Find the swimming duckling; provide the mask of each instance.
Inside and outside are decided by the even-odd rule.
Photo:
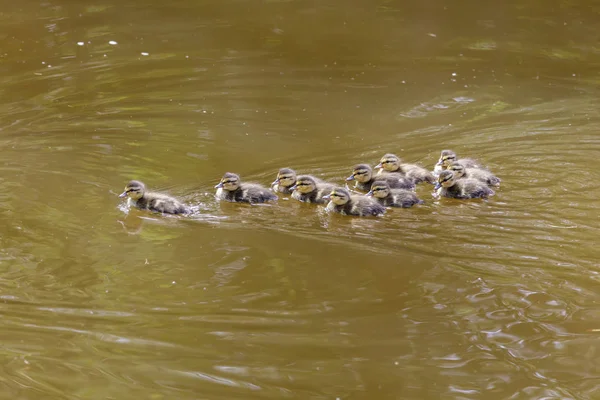
[[[285,194],[292,194],[293,190],[291,188],[296,184],[297,180],[297,176],[295,171],[289,168],[283,168],[279,170],[276,180],[271,184],[272,191],[279,192]],[[313,176],[309,176],[317,183],[322,183],[323,181]]]
[[[384,214],[386,210],[380,203],[369,197],[362,195],[351,196],[348,190],[338,187],[330,192],[330,194],[323,197],[325,199],[330,201],[325,209],[329,212],[335,212],[340,213],[343,215],[368,216],[379,216]]]
[[[367,194],[367,196],[371,196],[384,206],[389,207],[402,207],[407,208],[417,204],[424,204],[423,200],[419,199],[413,191],[402,189],[391,189],[387,182],[378,180],[372,184],[371,190]]]
[[[415,164],[404,164],[399,157],[393,154],[386,154],[380,159],[380,163],[374,168],[380,168],[379,175],[384,173],[384,171],[390,173],[397,173],[405,175],[407,179],[411,179],[416,184],[423,182],[434,184],[435,182],[435,178],[431,172],[420,166]]]
[[[447,169],[452,162],[457,162],[461,165],[466,168],[484,168],[480,163],[473,159],[468,158],[464,158],[458,159],[457,155],[451,150],[442,150],[440,157],[436,166],[440,166],[444,169]]]
[[[373,174],[372,168],[366,164],[359,164],[353,167],[352,175],[345,179],[348,181],[355,181],[355,187],[360,190],[365,191],[369,191],[373,182],[376,180]],[[409,189],[411,190],[415,188],[413,181],[399,174],[386,174],[377,177],[377,180],[385,180],[391,188],[404,189]]]
[[[494,191],[492,190],[484,183],[474,179],[458,179],[454,172],[449,170],[445,170],[440,173],[435,189],[438,193],[441,196],[460,199],[481,198],[486,198],[489,196],[494,195]]]
[[[312,176],[304,175],[298,177],[295,185],[291,189],[293,190],[292,197],[297,200],[304,202],[322,204],[329,201],[323,197],[330,194],[336,186],[332,184],[318,181]]]
[[[277,200],[278,197],[262,186],[258,184],[250,183],[241,183],[239,176],[233,173],[227,172],[224,175],[219,184],[214,187],[217,188],[216,197],[220,200],[224,200],[234,202],[244,202],[253,204],[258,203],[262,203],[273,200]]]
[[[457,178],[458,179],[463,179],[468,178],[475,179],[484,183],[490,186],[500,186],[501,179],[497,177],[487,170],[475,168],[465,168],[459,161],[455,161],[449,165],[448,170],[453,171]]]
[[[119,195],[119,198],[128,197],[127,202],[129,206],[134,206],[138,208],[147,210],[169,214],[185,214],[190,212],[190,209],[176,199],[167,195],[158,193],[147,192],[144,184],[140,181],[132,180],[126,185],[124,192]]]

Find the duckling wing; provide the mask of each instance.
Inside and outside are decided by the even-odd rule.
[[[268,201],[277,200],[278,198],[276,195],[264,187],[258,184],[249,183],[245,183],[240,186],[240,200],[237,201],[242,201],[252,203],[263,203]]]
[[[405,173],[407,178],[411,179],[416,183],[426,182],[431,184],[435,184],[435,177],[431,172],[424,168],[420,166],[413,164],[402,164],[401,167]]]
[[[382,173],[381,178],[385,179],[385,180],[391,188],[402,189],[407,189],[411,190],[415,189],[415,182],[412,178],[407,176],[400,172],[387,172],[383,174]]]
[[[384,214],[386,210],[385,207],[375,200],[371,198],[363,196],[353,196],[347,204],[347,209],[346,213],[350,215],[365,216],[379,216]]]
[[[155,193],[149,193],[143,196],[147,198],[147,206],[150,210],[163,213],[172,214],[184,214],[189,212],[189,209],[184,205],[174,198],[166,195]]]
[[[486,198],[490,196],[494,195],[494,191],[490,189],[487,185],[481,182],[474,179],[467,179],[462,181],[462,190],[463,198]]]
[[[487,170],[481,169],[472,168],[468,168],[466,171],[466,175],[471,178],[478,180],[487,184],[491,186],[499,186],[501,181],[500,179]]]
[[[392,200],[389,205],[391,206],[407,208],[412,206],[416,204],[420,204],[425,203],[420,199],[419,199],[415,193],[408,190],[396,189],[391,191],[390,196]]]

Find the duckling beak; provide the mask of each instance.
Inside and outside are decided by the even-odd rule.
[[[127,191],[125,191],[118,196],[119,198],[123,198],[127,196]]]
[[[346,181],[353,181],[355,179],[354,176],[355,175],[352,175],[348,177],[347,176]]]
[[[293,191],[297,189],[297,185],[294,185],[288,188],[290,189],[288,190]]]
[[[382,163],[377,164],[374,168],[376,169],[380,169],[383,168]]]
[[[215,185],[214,188],[223,188],[223,182],[219,182],[219,184]]]
[[[372,198],[373,194],[373,191],[370,191],[366,193],[366,196],[371,196]]]
[[[435,189],[436,191],[442,187],[441,183],[437,182],[434,187],[434,191]]]
[[[331,196],[330,194],[329,195],[325,195],[321,198],[323,199],[328,200],[330,200]]]
[[[437,166],[442,166],[443,165],[443,161],[441,160],[437,162],[436,165]]]
[[[278,178],[272,182],[271,185],[272,186],[273,186],[280,183],[280,179]]]

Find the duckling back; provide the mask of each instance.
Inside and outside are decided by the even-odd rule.
[[[375,200],[369,197],[361,195],[350,196],[350,200],[346,203],[342,205],[337,205],[330,201],[326,209],[335,212],[345,215],[360,216],[380,216],[384,214],[386,210],[385,207]]]
[[[405,174],[407,178],[411,180],[416,184],[426,182],[434,185],[436,181],[434,176],[431,172],[424,168],[418,165],[412,164],[403,164],[399,167],[401,167],[401,171]]]
[[[129,199],[131,205],[133,205],[141,209],[146,209],[151,211],[169,214],[186,214],[192,212],[189,208],[174,198],[164,194],[147,192],[138,200]]]
[[[384,206],[389,207],[399,207],[408,208],[414,205],[418,204],[422,204],[425,202],[419,198],[413,191],[402,189],[391,189],[389,195],[384,198],[380,198],[376,199]]]
[[[385,180],[391,188],[400,189],[414,190],[416,187],[414,179],[406,175],[402,171],[393,172],[389,172],[382,169],[378,171],[376,178],[373,179],[372,183],[376,180]]]
[[[302,202],[312,203],[319,204],[324,204],[328,202],[328,200],[323,198],[325,196],[332,192],[332,191],[337,185],[320,181],[315,181],[316,185],[314,190],[310,192],[306,193],[302,193],[296,189],[292,194],[292,198]]]
[[[490,186],[500,186],[501,179],[497,177],[487,170],[476,168],[465,168],[465,172],[464,177],[474,179],[482,182]]]
[[[230,192],[230,197],[226,200],[237,202],[244,202],[254,204],[277,200],[278,198],[276,195],[264,187],[258,184],[250,183],[241,183],[238,189]]]
[[[467,178],[463,178],[457,180],[453,186],[447,187],[442,187],[438,193],[442,196],[452,198],[463,199],[482,198],[486,198],[495,194],[496,193],[483,182],[473,179]]]

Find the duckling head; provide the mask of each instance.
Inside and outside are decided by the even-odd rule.
[[[119,195],[120,199],[127,196],[133,200],[137,200],[141,198],[144,194],[145,190],[145,186],[141,181],[131,180],[126,186],[124,192]]]
[[[380,163],[374,168],[380,168],[386,171],[391,172],[397,171],[400,168],[401,160],[399,157],[393,154],[386,154],[380,159]]]
[[[442,187],[450,187],[454,185],[456,180],[456,177],[453,171],[447,170],[443,170],[438,177],[438,181],[434,188],[434,190],[440,189]]]
[[[390,188],[389,184],[385,181],[375,181],[372,185],[370,191],[365,195],[370,196],[377,198],[384,198],[388,196],[390,192]]]
[[[333,190],[329,195],[323,196],[323,199],[329,200],[336,205],[341,205],[339,206],[346,204],[350,199],[350,195],[349,191],[343,188],[339,187]]]
[[[439,161],[438,161],[437,165],[439,165],[447,168],[450,164],[457,160],[457,155],[451,150],[442,150]]]
[[[309,193],[315,190],[317,187],[315,180],[309,176],[298,176],[296,182],[296,184],[289,189],[296,191],[303,194]]]
[[[462,177],[465,173],[465,167],[458,162],[454,160],[447,168],[447,170],[452,171],[457,179]]]
[[[352,175],[347,178],[346,177],[346,181],[350,181],[355,180],[361,183],[367,182],[371,180],[373,172],[371,167],[366,164],[359,164],[355,166],[354,165]]]
[[[222,188],[225,190],[230,191],[234,191],[239,188],[240,184],[240,177],[236,174],[228,172],[226,173],[225,173],[220,182],[220,183],[215,186],[215,188]]]
[[[279,170],[276,180],[272,184],[272,186],[277,184],[283,187],[289,188],[293,186],[296,182],[296,172],[289,168],[283,168]]]

